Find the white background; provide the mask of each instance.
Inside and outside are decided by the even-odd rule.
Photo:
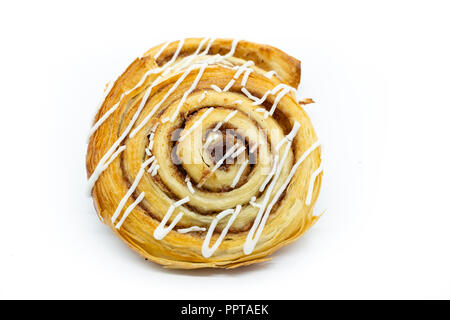
[[[450,298],[450,271],[449,147],[450,83],[449,8],[446,1],[279,1],[145,1],[3,2],[0,6],[1,163],[0,298],[169,298],[202,299],[387,298]],[[194,36],[235,37],[276,46],[301,60],[303,97],[313,97],[318,103],[306,107],[324,145],[325,167],[324,184],[316,210],[317,214],[327,210],[321,219],[302,239],[274,254],[271,262],[233,270],[171,271],[141,259],[98,221],[90,199],[86,197],[85,142],[92,117],[105,84],[147,49],[164,41]]]

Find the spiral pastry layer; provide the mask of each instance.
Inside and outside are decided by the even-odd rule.
[[[232,268],[268,260],[267,256],[300,236],[318,220],[312,211],[320,189],[322,170],[320,146],[311,123],[301,105],[311,101],[297,101],[296,88],[300,81],[300,61],[273,47],[237,40],[191,38],[154,47],[133,62],[119,78],[108,85],[89,135],[89,143],[86,161],[89,180],[89,191],[100,219],[105,223],[125,242],[145,258],[168,267],[189,269],[209,267]]]

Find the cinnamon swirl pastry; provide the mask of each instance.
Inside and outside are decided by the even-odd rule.
[[[147,259],[168,267],[189,269],[209,267],[232,268],[267,260],[268,255],[298,238],[319,219],[313,215],[313,207],[320,189],[322,168],[320,146],[312,125],[301,105],[312,101],[298,101],[296,89],[300,81],[300,61],[273,47],[244,41],[211,38],[199,39],[192,38],[156,46],[134,61],[118,79],[109,84],[89,134],[89,145],[86,159],[89,189],[98,215],[129,246]]]

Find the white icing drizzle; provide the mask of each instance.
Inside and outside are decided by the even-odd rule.
[[[204,38],[200,43],[195,52],[195,53],[188,58],[183,66],[188,65],[195,57],[199,56],[203,56],[207,54],[214,39],[210,39],[210,41],[206,49],[200,54],[198,54],[203,45],[208,39],[209,38]],[[208,64],[208,62],[202,64],[201,70],[198,75],[191,88],[187,91],[183,97],[183,98],[178,107],[178,110],[184,103],[188,95],[194,90],[198,83],[202,75],[204,70]],[[175,115],[171,117],[171,122],[173,122],[175,117]],[[177,111],[176,114],[178,113]]]
[[[255,111],[256,112],[267,114],[268,114],[268,112],[265,108],[259,107],[260,108],[256,108]]]
[[[240,145],[236,143],[236,144],[231,147],[226,153],[215,165],[212,170],[210,174],[214,173],[223,163],[230,155],[234,153],[236,149],[236,148]]]
[[[152,132],[151,133],[149,139],[149,141],[148,150],[151,151],[153,147],[154,141],[154,134],[156,133]]]
[[[175,53],[174,54],[171,59],[168,63],[169,63],[169,65],[176,61],[176,59],[177,59],[180,52],[184,44],[185,39],[181,39],[178,44],[178,46]]]
[[[241,176],[243,173],[245,168],[249,161],[250,160],[245,160],[241,165],[231,185],[232,188],[234,188],[239,181]]]
[[[275,75],[278,76],[277,72],[273,70],[268,72],[267,72],[263,75],[266,77],[270,79]]]
[[[254,96],[244,87],[240,89],[242,90],[241,91],[250,99],[255,101],[259,100],[258,98]]]
[[[144,162],[141,166],[141,167],[134,181],[129,189],[125,195],[121,200],[112,217],[111,216],[111,221],[113,224],[120,214],[124,206],[137,187],[144,173],[145,169],[155,158],[153,157]]]
[[[206,50],[200,54],[198,54],[201,49],[202,48],[205,41],[209,39],[208,38],[204,38],[200,43],[195,52],[191,55],[185,58],[183,63],[179,64],[181,65],[177,67],[176,70],[181,70],[183,69],[191,63],[197,56],[201,56],[205,55],[207,51]]]
[[[206,228],[202,227],[194,226],[191,227],[182,229],[178,229],[177,232],[180,233],[184,234],[187,233],[191,232],[202,231],[200,232],[206,231]]]
[[[130,90],[127,91],[122,94],[118,102],[105,113],[91,128],[88,135],[88,140],[92,135],[109,117],[118,107],[122,101],[125,96],[126,96],[140,85],[141,85],[148,74],[147,74],[141,79],[140,83]]]
[[[158,58],[164,51],[170,43],[171,42],[165,42],[160,49],[153,57],[156,61]]]
[[[119,222],[117,223],[115,227],[116,229],[120,229],[123,223],[131,212],[143,199],[145,195],[145,192],[142,192],[134,202],[127,208]]]
[[[165,101],[176,89],[192,70],[194,66],[191,66],[176,82],[169,90],[160,102],[154,106],[150,113],[146,116],[138,126],[131,132],[130,137],[131,138],[133,138],[137,133],[139,131],[144,127],[154,114]],[[155,82],[154,82],[150,88],[154,86]],[[145,101],[147,100],[146,98]]]
[[[194,188],[193,187],[189,177],[187,176],[185,179],[185,181],[187,185],[188,190],[192,193],[190,194],[194,194],[195,192]]]
[[[238,147],[240,145],[237,143],[231,147],[226,153],[215,165],[211,171],[207,176],[207,177],[202,180],[204,181],[216,171],[231,154],[233,154]],[[201,181],[200,183],[196,186],[200,188],[203,184]]]
[[[237,70],[233,77],[225,87],[223,90],[223,92],[225,92],[229,90],[244,71],[246,71],[246,74],[248,78],[247,72],[249,72],[254,71],[251,69],[247,67],[255,64],[254,63],[254,62],[250,60],[239,66],[235,66],[238,68],[233,68]]]
[[[184,104],[185,103],[187,98],[191,93],[197,86],[203,74],[203,73],[208,65],[207,63],[203,63],[198,72],[197,76],[191,86],[183,95],[175,111],[170,119],[171,122],[174,122],[179,113],[181,108]]]
[[[241,105],[242,104],[242,100],[236,100],[232,102],[232,104],[236,104]]]
[[[153,172],[153,171],[155,168],[157,164],[157,160],[154,160],[152,164],[147,171],[148,172],[150,173]],[[155,156],[151,157],[154,158],[154,157]]]
[[[237,205],[235,210],[231,209],[224,210],[215,217],[210,226],[202,246],[202,254],[205,258],[209,258],[217,249],[223,240],[227,233],[230,227],[233,223],[240,212],[242,207],[241,205]],[[225,227],[222,231],[219,237],[215,243],[211,248],[209,246],[211,239],[213,233],[219,221],[230,214],[232,214]]]
[[[252,66],[254,66],[254,61],[250,60],[248,61],[247,61],[243,64],[241,66],[237,67],[237,72],[234,74],[233,79],[238,79],[244,71],[252,70],[252,69],[247,67]]]
[[[231,112],[224,118],[224,120],[219,122],[213,130],[213,132],[217,132],[223,124],[224,123],[225,123],[232,119],[231,118],[235,116],[235,115],[238,111],[239,110],[235,110]]]
[[[288,185],[293,176],[300,165],[312,151],[314,151],[320,144],[318,141],[317,142],[313,144],[310,148],[307,149],[301,157],[296,163],[291,170],[288,176],[274,197],[272,201],[268,207],[262,223],[266,224],[265,223],[270,212],[273,207],[277,201]],[[259,233],[258,238],[260,234],[261,233]]]
[[[241,86],[246,86],[246,84],[248,80],[250,73],[254,72],[253,71],[253,69],[249,68],[248,70],[247,68],[241,82]]]
[[[313,190],[314,188],[315,181],[317,177],[323,170],[323,164],[321,161],[321,163],[318,169],[317,169],[313,172],[311,177],[310,179],[308,191],[306,199],[305,204],[309,206],[311,203]]]
[[[217,132],[223,124],[223,121],[220,121],[215,127],[213,130],[213,132]]]
[[[261,205],[257,203],[256,202],[256,197],[254,196],[252,196],[250,202],[249,202],[251,206],[258,208],[261,208]]]
[[[265,188],[266,186],[269,182],[275,173],[277,167],[279,156],[277,155],[279,154],[275,155],[273,165],[271,170],[269,174],[264,181],[260,187],[259,190],[261,193]]]
[[[289,88],[284,88],[278,93],[272,106],[269,112],[265,114],[265,118],[267,118],[269,115],[272,116],[279,102],[290,90]]]
[[[250,254],[253,250],[255,246],[264,227],[265,222],[261,222],[266,206],[269,200],[271,195],[280,175],[285,161],[289,152],[292,141],[286,140],[287,144],[280,162],[277,167],[276,171],[272,180],[268,187],[253,225],[249,232],[247,236],[246,242],[244,244],[244,254]],[[293,131],[295,128],[293,126]]]
[[[224,118],[223,122],[227,122],[233,118],[236,114],[238,111],[239,110],[235,110],[231,112],[225,117],[225,120]]]
[[[296,90],[291,87],[285,84],[279,84],[270,90],[266,91],[264,95],[259,99],[257,99],[254,103],[253,101],[253,105],[259,105],[263,103],[267,98],[269,94],[275,94],[282,89],[289,89],[289,91]]]
[[[182,199],[170,205],[170,206],[166,214],[163,219],[155,230],[153,235],[155,239],[160,240],[164,238],[175,226],[183,216],[183,212],[178,213],[178,214],[172,222],[168,227],[165,227],[165,226],[167,222],[170,218],[174,210],[178,207],[188,202],[191,199],[188,197],[186,197]]]
[[[168,118],[162,119],[163,123],[169,121],[173,122],[178,114],[180,109],[185,102],[189,94],[194,90],[198,83],[204,71],[208,64],[209,63],[202,63],[204,64],[200,64],[200,69],[198,74],[190,89],[185,92],[176,109],[176,110],[170,119]],[[196,50],[192,55],[187,58],[181,66],[177,68],[178,70],[182,69],[198,56],[199,56],[199,52],[208,38],[204,38],[200,43]],[[187,76],[190,72],[194,68],[190,68],[190,70],[185,72]],[[206,51],[201,54],[201,55],[206,54]],[[195,65],[191,66],[194,67]]]
[[[104,166],[105,169],[109,166],[120,153],[126,149],[126,146],[121,146],[121,148],[120,146],[114,154],[113,154],[109,160]]]
[[[203,63],[200,68],[198,73],[190,88],[184,93],[182,98],[179,103],[174,113],[170,119],[171,123],[175,120],[178,115],[181,108],[184,104],[186,100],[189,95],[197,86],[204,72],[204,71],[208,65],[207,63]]]
[[[199,103],[205,99],[207,93],[206,89],[202,94],[198,100]]]
[[[214,90],[219,93],[223,92],[222,91],[217,85],[213,84],[210,86],[213,90]]]
[[[88,140],[96,130],[102,125],[104,121],[106,121],[111,114],[118,108],[120,101],[119,101],[104,114],[91,128],[89,131],[88,136]],[[106,96],[105,97],[106,99]]]
[[[186,131],[184,135],[179,138],[180,143],[181,142],[198,127],[203,121],[214,109],[213,107],[209,107],[206,112],[204,112],[198,120],[194,122],[194,124]]]
[[[203,38],[199,44],[199,45],[196,50],[186,61],[188,63],[189,63],[198,56],[206,55],[207,51],[205,51],[200,54],[199,53],[204,44],[208,39],[209,38]]]
[[[155,176],[157,174],[158,170],[160,167],[158,164],[156,165],[155,166],[152,172],[151,171],[151,176]]]
[[[203,147],[205,150],[210,144],[211,143],[221,138],[220,137],[220,136],[216,134],[210,134],[207,139]]]
[[[247,237],[246,243],[244,245],[244,254],[250,254],[253,250],[261,234],[270,212],[273,207],[278,200],[281,195],[288,185],[293,176],[299,167],[302,163],[320,144],[318,141],[306,150],[292,168],[288,176],[276,194],[272,201],[269,205],[265,213],[262,221],[261,221],[262,212],[263,212],[268,201],[268,197],[267,195],[272,193],[272,190],[266,194],[260,209],[253,225]],[[253,239],[256,227],[260,223],[255,238]],[[269,188],[276,183],[277,177],[271,184]],[[288,140],[288,147],[290,147],[290,143]]]
[[[300,123],[297,121],[295,121],[292,129],[290,133],[287,135],[276,145],[275,150],[278,152],[282,145],[288,141],[292,141],[295,137],[300,127]]]
[[[241,147],[235,152],[231,155],[232,160],[233,159],[237,157],[243,152],[244,152],[246,148],[247,147],[243,146]]]
[[[159,122],[155,124],[151,130],[151,132],[149,138],[149,144],[147,149],[146,150],[147,155],[151,156],[151,152],[154,144],[154,136],[157,128],[159,124]]]
[[[297,121],[295,121],[292,129],[290,133],[287,135],[276,145],[275,150],[278,153],[281,147],[287,142],[292,142],[300,127],[300,123]],[[274,158],[274,164],[273,164],[271,172],[269,174],[266,179],[260,187],[259,191],[262,192],[265,188],[267,184],[273,176],[275,173],[279,158],[277,153]]]
[[[209,51],[211,46],[215,40],[215,38],[210,38],[209,42],[205,50],[203,50],[205,51],[201,53],[200,56],[202,56],[206,55]]]
[[[88,180],[88,194],[90,195],[93,187],[95,183],[98,179],[101,174],[108,167],[104,165],[110,157],[120,144],[124,140],[131,130],[139,115],[142,110],[149,95],[153,86],[152,84],[147,90],[137,110],[130,121],[130,122],[122,134],[113,144],[110,148],[100,160],[93,172]]]
[[[232,78],[230,81],[223,90],[223,92],[227,92],[233,85],[235,82],[234,78],[233,80]]]
[[[232,43],[231,49],[230,50],[224,57],[225,59],[233,56],[234,54],[239,41],[241,40],[238,39],[234,39]]]

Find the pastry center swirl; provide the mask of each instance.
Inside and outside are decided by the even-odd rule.
[[[207,166],[218,165],[218,170],[226,170],[229,166],[238,162],[238,157],[233,157],[234,152],[231,151],[234,145],[237,145],[236,150],[238,150],[245,147],[245,141],[239,135],[235,134],[233,129],[229,129],[221,128],[219,131],[209,130],[205,137],[204,142],[208,141],[213,141],[205,148],[204,153],[204,162],[207,158],[207,161],[212,163]],[[225,155],[229,155],[222,162],[221,160]]]
[[[228,191],[240,186],[247,178],[251,171],[251,167],[249,147],[249,139],[243,135],[243,131],[236,127],[231,123],[215,120],[214,114],[222,120],[224,115],[229,117],[237,114],[237,110],[218,107],[216,108],[208,107],[199,110],[188,118],[185,122],[176,145],[177,150],[176,154],[180,165],[187,176],[198,189],[206,191],[217,192]],[[204,119],[207,112],[209,117]]]

